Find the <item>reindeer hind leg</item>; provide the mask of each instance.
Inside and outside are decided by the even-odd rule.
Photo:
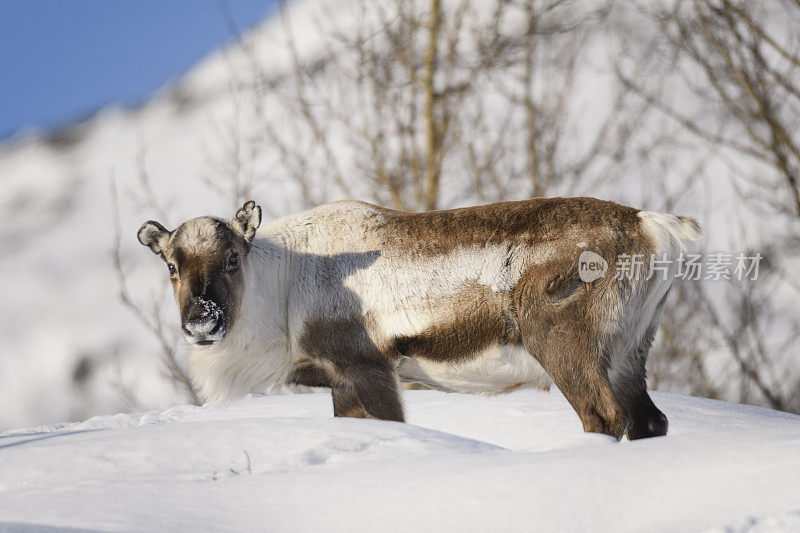
[[[553,328],[545,342],[536,344],[531,340],[524,342],[528,351],[538,359],[553,381],[574,409],[582,422],[584,431],[602,433],[620,439],[625,433],[628,426],[628,419],[626,413],[614,394],[603,367],[603,359],[580,330],[572,325]]]
[[[632,350],[626,351],[622,356],[624,360],[615,360],[612,356],[612,365],[610,371],[610,375],[612,386],[617,397],[631,420],[631,424],[626,434],[630,440],[666,435],[668,428],[668,418],[655,405],[647,391],[646,376],[646,360],[657,329],[657,318],[652,321],[640,343]],[[616,365],[613,361],[620,361]]]

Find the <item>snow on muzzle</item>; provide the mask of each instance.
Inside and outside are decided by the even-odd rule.
[[[208,346],[220,341],[225,335],[225,317],[222,308],[212,300],[200,297],[191,297],[187,303],[182,319],[182,329],[187,342],[204,346]]]

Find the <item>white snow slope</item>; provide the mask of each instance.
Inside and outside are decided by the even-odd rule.
[[[10,432],[0,435],[0,531],[67,529],[159,531],[377,531],[535,531],[797,531],[800,526],[800,417],[775,411],[655,392],[654,399],[672,421],[669,437],[618,443],[604,436],[583,433],[578,419],[559,392],[523,391],[495,398],[407,390],[404,395],[409,424],[332,417],[330,397],[325,393],[248,398],[232,406],[176,407],[165,412],[97,417],[81,423]]]

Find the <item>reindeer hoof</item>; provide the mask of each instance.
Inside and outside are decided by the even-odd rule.
[[[627,433],[629,440],[634,440],[644,438],[663,436],[667,434],[668,428],[668,420],[662,411],[657,410],[642,421],[635,421]]]

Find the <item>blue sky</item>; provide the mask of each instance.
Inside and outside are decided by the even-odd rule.
[[[84,116],[111,102],[136,103],[170,79],[178,75],[217,46],[234,39],[225,11],[240,30],[247,29],[277,9],[275,0],[0,0],[0,138],[4,138],[28,126],[57,127]]]

